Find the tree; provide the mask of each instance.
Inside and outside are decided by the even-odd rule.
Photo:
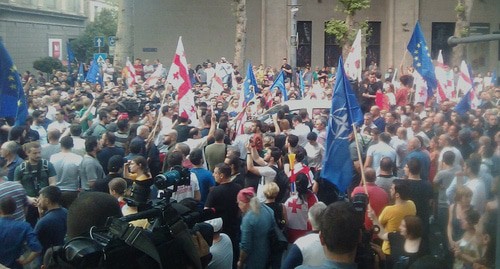
[[[346,14],[345,20],[339,20],[333,19],[327,22],[325,31],[329,34],[334,35],[338,44],[342,47],[342,55],[345,60],[351,47],[351,44],[355,37],[357,30],[354,26],[355,24],[354,17],[358,11],[369,8],[371,0],[338,0],[342,5],[341,11]],[[366,22],[362,28],[367,28]]]
[[[71,46],[73,50],[78,61],[82,62],[86,62],[93,58],[93,54],[98,52],[99,50],[98,48],[94,47],[94,38],[98,36],[104,36],[105,38],[109,36],[115,36],[117,29],[117,16],[116,11],[105,9],[103,9],[97,16],[94,22],[89,23],[86,27],[83,33],[75,40],[71,41]],[[104,46],[100,48],[101,52],[108,52],[109,48],[106,40]]]
[[[114,65],[118,67],[125,67],[125,62],[127,57],[133,57],[133,48],[134,44],[133,35],[133,28],[134,28],[132,20],[133,16],[133,6],[134,8],[133,0],[119,0],[118,23],[118,27],[116,35],[116,43],[114,59]]]
[[[456,18],[456,22],[455,27],[454,36],[459,37],[465,37],[469,35],[470,19],[472,9],[474,0],[458,0],[457,6],[455,8],[456,14],[457,12]],[[453,48],[453,52],[452,63],[453,66],[460,66],[461,61],[466,59],[467,53],[467,49],[466,44],[459,44]]]
[[[242,68],[245,54],[246,46],[246,33],[247,27],[246,4],[246,0],[234,0],[236,4],[236,26],[235,45],[235,49],[234,64],[241,68]]]
[[[45,57],[37,60],[33,62],[33,68],[47,74],[52,74],[54,70],[59,71],[64,71],[64,68],[60,60],[56,58],[50,57]]]

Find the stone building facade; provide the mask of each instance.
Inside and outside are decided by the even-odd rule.
[[[134,14],[134,57],[153,59],[158,58],[164,62],[170,62],[174,54],[178,36],[182,36],[188,60],[195,65],[208,59],[216,62],[222,55],[231,60],[234,56],[235,20],[234,1],[224,0],[201,1],[197,0],[149,0],[147,4],[141,1],[135,1]],[[339,1],[329,0],[296,0],[298,6],[291,6],[292,0],[247,0],[247,48],[245,58],[255,64],[279,66],[283,57],[289,56],[292,49],[297,49],[296,65],[329,66],[336,65],[340,50],[332,37],[325,34],[325,22],[333,18],[340,19],[346,17],[340,12],[334,10]],[[359,12],[356,16],[356,20],[369,22],[373,30],[369,42],[365,43],[366,50],[365,61],[367,66],[371,61],[377,62],[382,69],[392,66],[399,66],[416,21],[419,20],[434,58],[440,48],[444,51],[445,62],[449,60],[450,49],[446,44],[446,39],[453,34],[456,0],[372,0],[370,9]],[[500,31],[500,1],[496,0],[474,1],[471,30],[473,34],[493,33]],[[468,45],[468,60],[476,70],[491,70],[499,66],[499,41]],[[298,43],[296,47],[292,47],[291,11],[294,7],[298,8],[296,12]],[[403,65],[411,65],[410,57],[406,56]]]

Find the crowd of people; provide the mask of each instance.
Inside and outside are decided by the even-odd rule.
[[[88,235],[92,226],[104,226],[107,217],[129,215],[139,212],[153,199],[167,196],[196,210],[210,209],[219,217],[206,222],[213,228],[213,240],[208,240],[210,254],[199,252],[204,268],[356,268],[360,263],[356,255],[362,232],[380,230],[368,237],[372,268],[496,268],[495,252],[500,162],[500,131],[498,127],[500,88],[493,84],[491,76],[476,75],[475,85],[481,104],[464,114],[452,110],[463,93],[458,93],[457,99],[438,102],[432,95],[427,103],[415,103],[411,70],[396,78],[392,68],[383,73],[372,65],[364,74],[360,83],[352,82],[364,115],[364,122],[350,137],[350,156],[334,156],[338,158],[351,158],[354,165],[352,182],[346,194],[338,193],[329,180],[320,177],[321,171],[330,162],[324,159],[328,130],[329,108],[310,116],[306,108],[291,112],[280,89],[269,89],[281,69],[286,76],[287,99],[316,100],[331,100],[334,96],[336,68],[307,68],[295,73],[285,58],[280,69],[255,65],[253,69],[258,84],[254,98],[243,107],[240,98],[244,80],[236,67],[222,58],[216,63],[206,62],[188,70],[196,105],[196,117],[188,118],[178,116],[179,106],[177,92],[166,80],[167,71],[158,61],[135,59],[135,83],[127,86],[126,72],[120,72],[108,61],[102,65],[104,85],[81,82],[77,74],[55,71],[48,79],[42,74],[35,76],[26,71],[22,77],[29,107],[25,125],[15,127],[11,118],[0,119],[1,161],[0,198],[0,263],[10,268],[21,268],[28,264],[42,264],[44,254],[74,238]],[[156,177],[172,170],[178,171],[178,185],[162,189],[155,184]],[[366,214],[361,219],[355,203],[344,200],[362,194],[367,195]],[[288,250],[276,251],[271,235],[280,231],[289,243]],[[268,121],[258,119],[269,107],[282,105]],[[144,83],[160,67],[164,78],[151,85]],[[131,225],[147,229],[152,224],[146,219],[131,221]],[[215,91],[218,76],[222,82],[222,89]],[[436,250],[436,238],[441,239],[442,249]],[[382,92],[385,102],[377,99]]]

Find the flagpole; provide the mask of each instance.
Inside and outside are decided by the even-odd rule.
[[[366,195],[368,195],[368,190],[367,188],[365,175],[364,170],[362,163],[362,159],[361,152],[359,145],[359,141],[358,140],[356,124],[354,123],[353,122],[352,126],[355,140],[358,158],[360,165],[361,179],[363,184],[364,190]]]
[[[407,53],[408,55],[408,50],[405,48],[401,62],[399,66],[400,68],[400,73],[403,75],[405,75],[405,72],[403,66],[403,65],[405,61]]]

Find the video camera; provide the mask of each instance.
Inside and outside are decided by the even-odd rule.
[[[138,213],[118,218],[112,217],[108,218],[105,227],[92,227],[89,233],[89,237],[77,237],[69,241],[61,248],[53,252],[49,268],[188,268],[201,268],[200,258],[197,249],[192,241],[192,235],[199,231],[210,246],[213,238],[213,228],[208,224],[200,222],[216,217],[213,211],[209,210],[199,211],[193,211],[171,199],[172,193],[176,191],[178,186],[190,183],[189,173],[186,179],[186,170],[181,167],[176,167],[169,171],[154,178],[154,185],[163,192],[162,197],[145,203],[138,201],[131,201],[143,205],[138,207]],[[146,229],[133,226],[128,222],[140,219],[148,219],[150,226]]]
[[[380,228],[375,225],[369,230],[364,226],[366,213],[368,205],[368,196],[363,193],[359,193],[352,196],[351,203],[357,213],[357,219],[354,221],[357,223],[361,223],[362,227],[362,236],[361,243],[358,245],[356,255],[355,261],[359,268],[375,268],[375,256],[376,254],[373,250],[370,244],[374,234],[378,234]]]

